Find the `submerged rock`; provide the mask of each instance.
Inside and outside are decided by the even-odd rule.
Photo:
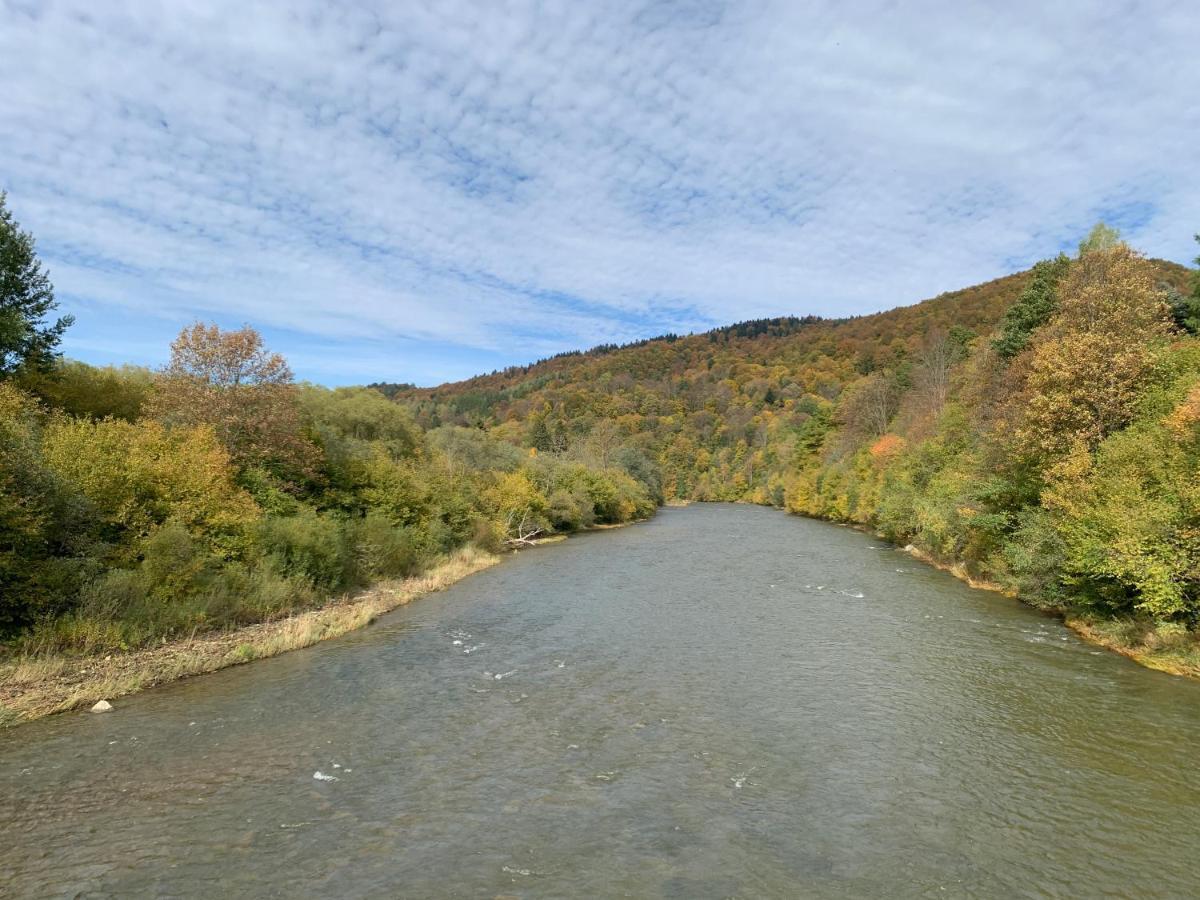
[[[113,706],[106,700],[100,700],[91,707],[91,711],[95,713],[108,712],[113,710]]]

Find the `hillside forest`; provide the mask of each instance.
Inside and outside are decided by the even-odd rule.
[[[1200,285],[1194,270],[1142,256],[1100,225],[1070,255],[1058,254],[1021,273],[888,312],[849,319],[780,318],[572,353],[430,390],[391,384],[332,389],[296,382],[287,363],[249,326],[233,331],[197,322],[180,332],[164,368],[96,367],[61,358],[56,349],[70,319],[54,319],[54,292],[33,245],[0,197],[0,633],[9,652],[109,652],[283,616],[376,581],[420,571],[458,546],[517,547],[548,535],[647,517],[663,502],[721,500],[773,505],[800,514],[861,525],[1045,608],[1080,612],[1163,642],[1192,643],[1200,615]]]

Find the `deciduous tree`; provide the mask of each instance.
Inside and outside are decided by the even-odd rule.
[[[1062,285],[1059,312],[1035,338],[1024,392],[1017,401],[1024,413],[1019,437],[1031,453],[1051,458],[1064,454],[1077,444],[1092,449],[1104,438],[1130,422],[1140,395],[1155,376],[1155,367],[1170,331],[1168,310],[1154,282],[1153,273],[1143,258],[1122,244],[1108,249],[1090,251],[1087,266],[1074,265]]]
[[[258,332],[248,326],[232,332],[198,322],[184,329],[172,344],[170,361],[160,376],[148,406],[150,414],[170,425],[210,425],[240,468],[262,467],[292,482],[312,474],[318,451],[306,434],[293,374],[282,356],[267,350]]]

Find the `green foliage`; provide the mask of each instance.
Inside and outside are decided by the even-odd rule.
[[[1167,301],[1170,307],[1173,321],[1180,330],[1193,335],[1200,334],[1200,270],[1192,273],[1190,289],[1186,294],[1180,290],[1169,284],[1165,286]],[[1200,267],[1200,255],[1193,261]],[[1200,244],[1200,233],[1194,237]]]
[[[999,335],[992,343],[996,351],[1003,359],[1011,359],[1026,348],[1034,331],[1046,323],[1057,309],[1056,287],[1069,268],[1070,260],[1063,254],[1059,254],[1055,259],[1039,261],[1033,268],[1029,283],[1017,299],[1006,311],[1000,324]]]
[[[1067,551],[1053,515],[1041,507],[1033,506],[1021,510],[1016,519],[1016,526],[1003,547],[999,563],[1003,564],[1006,583],[1027,601],[1046,608],[1059,608],[1070,602],[1064,576]]]
[[[454,469],[463,468],[479,471],[491,470],[509,472],[519,468],[526,456],[518,447],[504,441],[495,439],[486,432],[476,428],[447,425],[428,432],[428,438],[431,444]]]
[[[641,485],[649,499],[657,505],[663,501],[663,478],[661,468],[645,451],[638,447],[626,446],[614,453],[614,464]]]
[[[1112,250],[1121,244],[1121,239],[1119,231],[1099,221],[1091,230],[1087,236],[1079,245],[1078,254],[1081,258],[1092,252]]]
[[[389,400],[377,391],[365,388],[339,388],[332,390],[306,384],[300,396],[303,409],[323,443],[327,454],[334,458],[367,457],[373,447],[381,447],[394,459],[408,458],[417,454],[423,444],[422,435],[405,408]]]
[[[49,469],[41,455],[41,440],[46,416],[33,398],[7,384],[0,384],[0,635],[20,629],[38,617],[52,614],[63,608],[64,600],[77,592],[79,584],[89,568],[89,552],[94,550],[91,531],[93,525],[87,500]]]
[[[1188,296],[1169,286],[1165,292],[1166,300],[1170,308],[1172,320],[1178,329],[1192,335],[1200,334],[1200,286]]]
[[[53,365],[57,346],[63,333],[73,323],[73,317],[66,316],[49,323],[46,317],[57,308],[52,286],[36,255],[33,236],[21,230],[7,206],[7,195],[0,191],[0,379],[22,371],[45,371]]]
[[[310,509],[304,509],[295,516],[266,518],[262,521],[255,535],[255,546],[271,569],[283,577],[297,579],[316,588],[334,591],[353,581],[354,571],[353,551],[341,518],[331,515],[323,515]]]
[[[661,474],[655,461],[606,422],[586,446],[612,461],[605,466],[556,453],[540,459],[490,432],[450,425],[425,435],[406,407],[371,389],[294,386],[285,360],[267,351],[251,329],[231,333],[196,324],[176,340],[172,367],[164,373],[60,363],[49,372],[22,371],[20,381],[0,384],[0,632],[33,648],[94,652],[130,648],[160,639],[276,617],[381,579],[408,576],[470,540],[495,550],[512,538],[650,515],[661,493]]]
[[[23,373],[19,383],[23,388],[40,397],[47,406],[76,417],[85,417],[97,420],[111,417],[133,422],[139,418],[153,388],[153,374],[150,370],[137,366],[107,367],[94,367],[78,361],[58,360],[49,371]]]
[[[421,557],[418,543],[410,529],[394,526],[387,517],[372,509],[364,518],[354,522],[349,530],[354,560],[356,579],[363,583],[385,578],[403,577],[412,574],[417,570]]]

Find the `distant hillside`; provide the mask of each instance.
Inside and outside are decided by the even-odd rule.
[[[771,454],[755,465],[753,448],[765,449],[799,434],[813,441],[811,417],[826,418],[843,390],[876,371],[911,369],[929,335],[957,329],[987,336],[1029,282],[1029,272],[1022,272],[876,314],[837,320],[810,316],[752,320],[689,336],[667,335],[619,347],[607,345],[428,389],[402,385],[372,385],[410,406],[423,428],[453,425],[492,429],[516,444],[563,450],[583,444],[599,420],[614,423],[622,439],[636,442],[663,465],[668,496],[691,498],[782,500],[777,490],[769,491]],[[1150,260],[1156,280],[1186,291],[1190,269],[1168,261]]]

